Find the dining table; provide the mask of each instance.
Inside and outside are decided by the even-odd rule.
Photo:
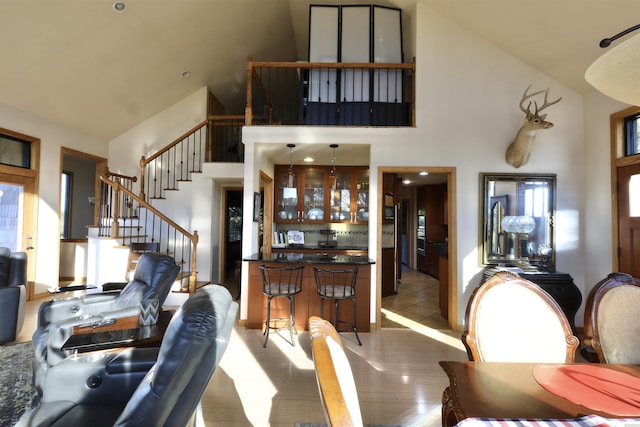
[[[563,420],[563,425],[578,426],[601,425],[631,425],[640,426],[640,365],[610,364],[558,364],[457,361],[439,361],[440,366],[448,376],[450,384],[442,393],[442,427],[451,427],[463,421],[462,425],[523,425],[521,420],[529,420],[525,425],[548,425],[540,420]],[[602,423],[601,420],[616,420],[612,423]],[[594,416],[597,421],[594,425]]]

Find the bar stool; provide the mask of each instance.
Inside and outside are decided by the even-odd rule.
[[[321,299],[320,304],[320,317],[323,316],[325,300],[333,300],[334,304],[333,317],[332,323],[338,332],[353,331],[360,347],[362,344],[359,338],[356,325],[357,321],[357,317],[355,293],[355,288],[358,270],[357,268],[349,269],[322,269],[314,267],[314,272],[317,292]],[[340,300],[351,300],[353,304],[353,323],[339,319],[338,310]],[[350,329],[338,329],[338,323],[342,323],[350,327]]]
[[[288,320],[292,347],[296,345],[293,336],[295,329],[295,295],[301,292],[302,288],[302,279],[304,266],[294,267],[272,267],[261,265],[259,268],[261,272],[263,281],[263,294],[267,296],[267,314],[264,333],[265,339],[263,346],[266,349],[270,329],[278,329],[277,324],[277,320]],[[289,301],[289,318],[283,317],[271,318],[271,300],[278,297],[286,297]],[[276,326],[271,326],[271,320],[276,321]]]

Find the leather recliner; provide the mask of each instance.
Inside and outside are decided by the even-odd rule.
[[[81,297],[50,301],[45,302],[40,306],[38,316],[38,325],[33,335],[34,354],[34,382],[40,394],[45,374],[48,368],[64,360],[70,353],[60,349],[70,335],[74,326],[113,319],[136,316],[140,313],[139,303],[144,300],[157,299],[161,307],[166,299],[177,276],[179,268],[171,256],[158,253],[147,253],[141,256],[134,273],[133,279],[119,292],[107,292],[85,295]]]
[[[209,284],[201,288],[180,307],[170,321],[159,349],[148,348],[130,349],[123,352],[105,352],[69,357],[49,370],[40,405],[22,416],[17,425],[30,427],[59,426],[71,427],[78,426],[186,426],[193,418],[205,389],[227,347],[238,309],[228,290],[221,286]]]
[[[27,254],[24,252],[11,252],[9,248],[4,247],[0,247],[0,344],[15,341],[23,326],[26,301],[27,271]]]

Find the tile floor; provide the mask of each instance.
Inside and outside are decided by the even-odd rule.
[[[403,275],[398,294],[384,299],[383,330],[360,334],[363,346],[358,346],[352,334],[344,333],[342,337],[354,375],[359,396],[364,422],[368,424],[407,424],[419,426],[441,426],[441,394],[449,382],[437,363],[440,360],[466,360],[466,355],[460,340],[460,333],[446,329],[446,323],[437,310],[437,280],[417,272],[407,270]],[[282,337],[272,332],[267,349],[262,348],[263,336],[261,331],[236,327],[228,348],[203,397],[203,415],[207,426],[283,426],[292,427],[297,422],[324,422],[311,356],[309,335],[303,332],[298,335],[296,348],[287,343],[288,331]],[[40,300],[28,302],[28,314],[19,341],[30,340]]]

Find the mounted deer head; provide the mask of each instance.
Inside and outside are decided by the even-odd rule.
[[[524,123],[518,132],[514,140],[507,149],[505,157],[507,163],[517,168],[527,163],[529,159],[532,147],[537,131],[543,129],[547,129],[553,127],[553,123],[544,120],[548,114],[539,114],[546,108],[559,102],[562,98],[549,102],[547,100],[549,89],[539,91],[529,94],[527,93],[531,86],[530,84],[525,91],[520,102],[520,108],[525,114]],[[530,110],[532,101],[529,102],[525,110],[524,103],[529,99],[544,92],[544,103],[540,108],[534,100],[535,110],[534,114]]]

